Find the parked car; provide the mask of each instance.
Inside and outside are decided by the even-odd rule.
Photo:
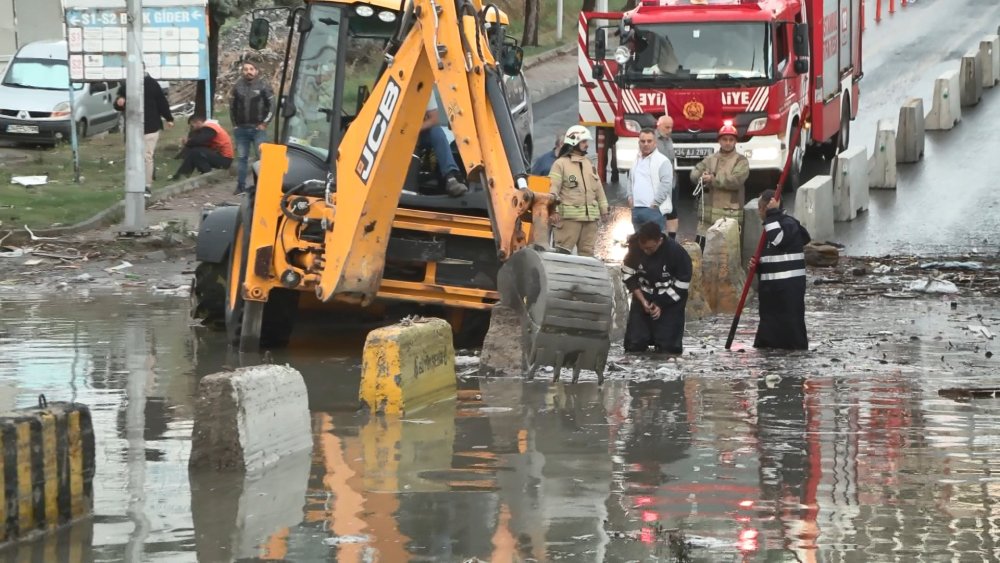
[[[66,41],[38,41],[22,46],[9,63],[0,83],[0,139],[24,143],[53,144],[69,139],[71,130],[71,118],[76,121],[79,139],[105,131],[116,131],[122,128],[124,116],[113,108],[114,97],[121,83],[117,81],[73,83],[73,108],[70,107],[68,54]]]

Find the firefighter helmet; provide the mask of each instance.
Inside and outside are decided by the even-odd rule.
[[[730,122],[726,122],[720,129],[718,133],[719,138],[726,135],[731,135],[738,138],[738,132],[735,126]]]
[[[564,143],[575,148],[581,141],[586,141],[593,140],[589,130],[585,126],[577,125],[569,128],[566,133],[564,140]]]

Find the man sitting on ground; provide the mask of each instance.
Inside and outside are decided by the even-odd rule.
[[[171,178],[176,179],[190,176],[195,169],[205,174],[213,169],[228,169],[232,164],[234,153],[230,136],[222,126],[215,120],[206,120],[204,116],[198,115],[192,115],[188,120],[190,132],[184,143],[184,148],[181,154],[182,162],[177,171]]]

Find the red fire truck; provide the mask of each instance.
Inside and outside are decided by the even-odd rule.
[[[654,127],[658,117],[668,113],[674,121],[673,137],[679,170],[688,170],[717,148],[716,133],[729,120],[739,132],[737,149],[748,157],[755,176],[763,175],[773,183],[791,156],[788,188],[797,188],[805,150],[831,158],[849,145],[850,122],[857,114],[862,66],[861,23],[863,16],[863,0],[642,0],[636,8],[626,13],[581,13],[579,24],[579,119],[582,124],[596,127],[600,170],[607,168],[601,148],[614,143],[618,170],[629,170],[638,150],[637,135],[643,127]],[[799,143],[789,152],[794,130],[800,131]]]

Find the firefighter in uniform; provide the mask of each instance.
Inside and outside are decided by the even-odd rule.
[[[598,232],[599,220],[607,220],[609,211],[608,201],[594,165],[586,156],[591,136],[587,127],[577,125],[568,129],[558,157],[549,171],[550,191],[557,203],[556,212],[550,215],[550,222],[554,229],[554,241],[556,246],[569,251],[576,247],[578,255],[592,257]]]
[[[659,352],[682,354],[682,343],[685,321],[685,310],[692,273],[692,261],[686,250],[673,239],[662,233],[660,226],[654,222],[646,222],[629,241],[629,249],[622,265],[623,282],[632,297],[624,341],[625,352],[645,352],[651,344]]]
[[[768,240],[757,265],[760,319],[754,343],[756,348],[775,348],[797,350],[808,350],[808,340],[805,322],[805,303],[806,278],[804,246],[812,240],[807,230],[793,217],[783,212],[773,190],[764,190],[760,197],[758,210]]]
[[[742,228],[743,208],[745,201],[745,183],[749,176],[749,162],[747,158],[736,151],[737,131],[733,125],[727,122],[720,130],[718,136],[720,147],[719,151],[707,157],[692,169],[690,176],[691,180],[696,186],[695,195],[701,198],[699,205],[699,221],[696,240],[703,248],[708,229],[720,218],[731,218],[737,220]]]

